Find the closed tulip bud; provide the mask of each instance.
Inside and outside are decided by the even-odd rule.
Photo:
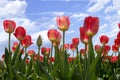
[[[110,38],[105,35],[102,35],[100,38],[101,45],[102,43],[104,45],[108,43],[109,39]]]
[[[39,48],[42,44],[42,39],[40,35],[39,36],[37,40],[37,45]]]
[[[32,40],[30,35],[26,35],[24,39],[21,41],[21,45],[25,48],[29,47],[32,43]]]
[[[70,21],[68,16],[63,16],[61,17],[57,17],[57,20],[56,18],[58,28],[62,31],[67,31],[68,30],[70,25]]]
[[[87,36],[85,32],[83,27],[80,27],[79,31],[80,29],[80,39],[83,44],[88,44],[89,42],[89,38],[90,40],[89,36]]]
[[[42,47],[41,50],[42,55],[45,55],[46,52],[46,48],[44,47]]]
[[[13,33],[16,27],[16,23],[14,21],[10,20],[5,20],[3,23],[4,28],[5,32],[9,33]]]
[[[73,38],[72,40],[72,44],[78,45],[79,43],[79,38]]]
[[[14,34],[17,39],[20,40],[20,41],[24,39],[26,35],[26,31],[23,27],[19,26],[20,27],[17,27]]]
[[[85,33],[89,36],[93,36],[98,32],[99,26],[99,19],[100,18],[96,17],[89,16],[85,18],[84,22],[84,26],[83,26],[85,30]]]
[[[109,45],[105,45],[103,51],[102,55],[103,53],[103,55],[108,54],[109,50],[110,52],[111,47]]]

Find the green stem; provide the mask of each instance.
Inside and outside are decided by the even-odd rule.
[[[8,48],[10,54],[10,43],[11,33],[9,33],[8,45]]]
[[[52,58],[53,46],[53,42],[52,42],[50,55],[50,71],[52,71]]]
[[[38,45],[38,59],[40,56],[40,47]]]
[[[65,31],[63,31],[63,52],[64,54],[64,49],[65,37]]]

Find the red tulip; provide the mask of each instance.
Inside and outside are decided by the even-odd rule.
[[[78,45],[79,43],[79,38],[73,38],[72,40],[72,44]]]
[[[41,53],[44,55],[48,55],[50,52],[50,48],[42,47],[41,49]]]
[[[118,47],[120,47],[120,39],[114,39],[114,44]]]
[[[83,57],[85,53],[85,49],[80,49],[80,55],[81,53]]]
[[[16,23],[14,21],[10,20],[6,20],[3,22],[4,30],[8,33],[13,33],[16,27]]]
[[[28,50],[28,55],[30,56],[34,55],[35,51],[33,50]]]
[[[39,59],[41,61],[43,61],[43,56],[40,56]]]
[[[30,61],[28,57],[26,60],[26,64],[28,64]]]
[[[31,40],[32,42],[31,37],[30,35],[26,35],[24,39],[21,41],[21,45],[26,48],[30,46],[32,44]]]
[[[66,50],[70,49],[69,48],[69,44],[64,44],[65,51]]]
[[[117,39],[120,39],[120,30],[117,35]]]
[[[14,42],[12,47],[12,51],[15,52],[18,45],[18,42]]]
[[[120,30],[120,23],[118,23],[118,26]]]
[[[58,28],[62,31],[67,31],[68,30],[70,25],[70,21],[68,16],[63,16],[61,17],[57,17],[57,20],[56,18]]]
[[[102,47],[98,44],[96,45],[95,46],[95,50],[96,52],[100,52],[102,49]]]
[[[110,58],[110,62],[115,63],[117,62],[119,57],[117,56],[113,56]]]
[[[54,29],[50,29],[47,34],[50,41],[53,42],[61,39],[61,35],[59,31],[58,33],[58,31]]]
[[[76,50],[76,45],[74,44],[70,44],[70,48],[72,51]]]
[[[86,35],[83,27],[80,27],[79,31],[80,29],[80,39],[83,44],[88,44],[89,40],[89,37]]]
[[[112,45],[112,51],[116,53],[117,51],[118,53],[119,47],[115,45]]]
[[[84,26],[83,26],[85,30],[85,33],[89,36],[93,36],[98,32],[99,26],[99,18],[97,17],[93,17],[89,16],[85,18],[84,22]]]
[[[20,27],[17,27],[14,34],[17,39],[19,40],[23,40],[24,39],[26,35],[26,31],[23,27],[19,26]]]
[[[103,34],[100,38],[101,45],[102,44],[104,45],[108,43],[109,39],[110,38],[104,35]]]
[[[111,47],[109,45],[105,45],[103,51],[102,55],[103,53],[103,55],[108,53],[110,51]]]

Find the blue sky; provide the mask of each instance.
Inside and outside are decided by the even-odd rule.
[[[84,18],[88,16],[95,16],[99,17],[100,21],[100,27],[98,32],[97,35],[95,35],[93,39],[94,43],[95,44],[99,43],[99,36],[104,35],[102,34],[109,36],[110,38],[109,44],[111,45],[113,44],[113,40],[116,36],[116,35],[119,30],[118,26],[117,25],[119,21],[120,23],[120,0],[0,0],[0,26],[1,24],[0,33],[0,38],[1,36],[0,43],[0,57],[4,52],[4,48],[7,47],[7,40],[8,34],[4,32],[2,22],[6,19],[16,20],[17,26],[21,25],[22,26],[27,30],[27,34],[30,34],[34,43],[34,44],[29,47],[29,49],[32,49],[37,50],[37,46],[35,45],[38,35],[41,35],[43,40],[43,46],[45,46],[50,47],[50,43],[47,37],[47,31],[52,28],[54,29],[58,29],[56,23],[56,16],[60,16],[64,15],[69,16],[70,20],[71,23],[70,28],[66,33],[66,43],[71,43],[71,39],[74,37],[79,37],[79,26],[80,28],[83,24]],[[16,41],[15,37],[12,34],[12,42]],[[83,44],[81,42],[79,48],[83,48]]]

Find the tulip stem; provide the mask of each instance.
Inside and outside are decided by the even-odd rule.
[[[63,51],[64,53],[64,49],[65,37],[65,31],[63,31]]]
[[[40,56],[40,47],[38,45],[38,59]]]
[[[51,51],[50,54],[51,52],[50,57],[50,71],[52,71],[52,53],[53,47],[53,43],[52,41],[51,47]]]
[[[9,39],[8,44],[8,48],[10,54],[10,41],[11,33],[9,33],[9,37],[8,41]]]

